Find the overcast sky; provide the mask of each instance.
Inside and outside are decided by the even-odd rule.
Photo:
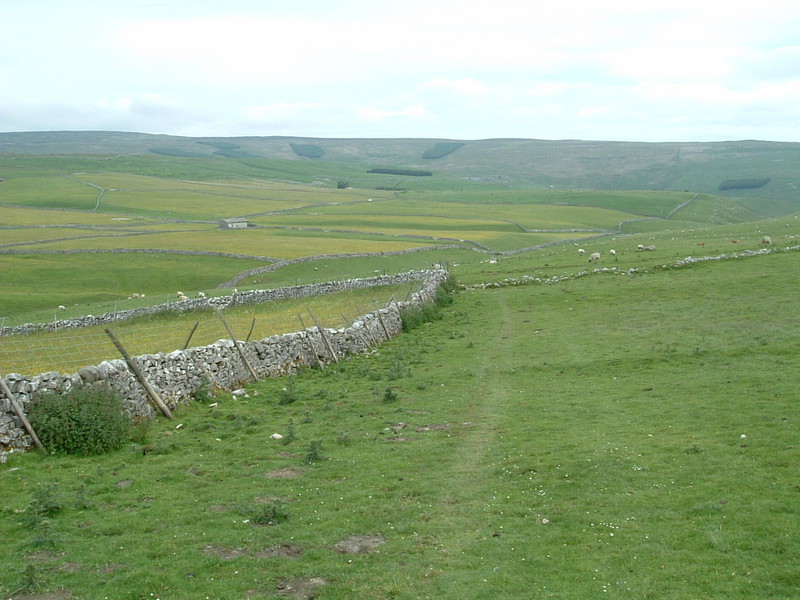
[[[711,0],[551,0],[543,3],[520,0],[404,0],[397,2],[364,0],[0,0],[0,131],[109,130],[200,136],[410,137],[476,139],[501,137],[649,141],[703,141],[753,139],[800,142],[800,1],[764,0],[746,3]]]

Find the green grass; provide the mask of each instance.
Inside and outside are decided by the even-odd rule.
[[[0,470],[5,497],[0,592],[63,590],[77,598],[213,598],[276,597],[285,582],[315,581],[316,598],[597,598],[795,598],[800,592],[794,566],[800,558],[795,395],[800,327],[795,297],[796,253],[777,254],[627,275],[598,274],[551,285],[536,284],[460,293],[441,318],[383,345],[378,352],[287,379],[268,380],[249,387],[250,399],[234,400],[222,393],[217,408],[198,402],[177,411],[175,421],[157,420],[146,437],[115,453],[95,458],[56,458],[41,454],[15,455]],[[346,554],[335,548],[352,535],[380,544],[370,553]],[[26,519],[42,510],[42,484],[61,507],[46,519]],[[494,266],[498,278],[525,265],[510,259]],[[296,439],[286,444],[268,438],[274,432],[286,433],[291,421]],[[291,385],[294,402],[281,403],[286,385]],[[321,459],[307,462],[314,442]],[[385,402],[388,387],[398,398]]]
[[[73,373],[84,367],[121,357],[104,330],[109,327],[121,341],[131,355],[166,353],[183,348],[189,340],[191,347],[208,345],[230,337],[218,315],[213,310],[194,310],[183,312],[168,312],[119,321],[111,324],[17,336],[0,337],[0,364],[5,372],[13,372],[31,375],[50,371]],[[239,340],[259,340],[272,336],[299,330],[315,324],[307,311],[311,311],[323,327],[337,328],[348,325],[356,317],[388,304],[392,298],[404,299],[419,288],[416,283],[406,285],[380,286],[294,300],[284,300],[261,304],[236,306],[224,311],[224,318]],[[63,317],[65,313],[59,312],[58,317]]]

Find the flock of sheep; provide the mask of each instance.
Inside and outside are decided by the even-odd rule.
[[[601,252],[592,252],[589,256],[589,263],[598,263],[601,257]],[[656,251],[656,245],[645,245],[639,244],[637,247],[637,251]],[[770,236],[763,236],[761,240],[761,245],[771,245],[772,241]],[[608,254],[617,260],[617,253],[615,249],[609,249]],[[579,256],[584,256],[587,251],[583,248],[578,248],[578,252]],[[706,242],[700,242],[698,245],[704,246]],[[733,243],[739,243],[740,240],[732,240]]]

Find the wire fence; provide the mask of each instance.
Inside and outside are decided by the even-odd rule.
[[[393,297],[408,294],[409,286],[405,284],[369,288],[299,299],[231,307],[219,312],[210,309],[184,312],[168,312],[96,326],[0,337],[0,373],[17,373],[27,376],[48,372],[75,373],[81,368],[121,357],[105,330],[110,329],[132,356],[170,352],[188,347],[209,345],[221,339],[230,339],[225,322],[239,341],[250,341],[316,326],[337,328],[349,325],[356,317],[388,304]]]

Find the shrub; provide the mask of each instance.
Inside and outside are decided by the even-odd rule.
[[[323,460],[324,456],[322,452],[322,440],[312,440],[309,444],[307,448],[306,463],[312,463]]]
[[[288,515],[281,504],[275,503],[271,503],[263,505],[257,505],[251,504],[237,507],[237,511],[251,523],[255,525],[276,525],[288,520]]]
[[[121,400],[115,393],[105,386],[96,385],[89,387],[77,388],[62,396],[54,393],[44,394],[35,398],[29,412],[30,421],[44,447],[50,452],[81,455],[96,455],[120,448],[127,440],[132,424],[124,410]]]

